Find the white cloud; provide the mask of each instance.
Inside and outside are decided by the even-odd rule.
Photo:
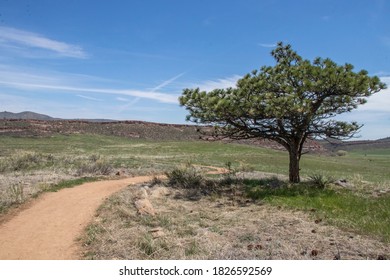
[[[266,48],[275,48],[277,45],[274,43],[269,44],[271,43],[258,43],[258,46]]]
[[[116,95],[123,98],[129,96],[139,98],[144,98],[157,101],[163,103],[167,103],[178,104],[178,95],[169,94],[151,90],[127,89],[122,89],[118,88],[112,84],[109,86],[90,86],[92,85],[96,85],[97,80],[101,82],[99,78],[74,74],[46,72],[33,71],[32,69],[15,68],[15,67],[4,65],[0,65],[0,85],[5,87],[26,90],[24,91],[41,90],[50,91],[54,93],[58,91],[72,93],[79,93],[82,97],[95,98],[90,96],[84,95],[81,93],[90,93]]]
[[[88,96],[82,95],[75,95],[77,96],[84,99],[95,101],[99,101],[100,102],[104,100],[100,99]]]
[[[121,113],[130,109],[130,107],[133,111],[134,109],[134,107],[133,106],[141,100],[139,99],[141,98],[138,97],[134,98],[131,102],[127,101],[127,103],[123,105],[118,108],[118,111]]]
[[[93,93],[110,94],[131,96],[136,97],[150,99],[164,103],[178,103],[178,95],[172,95],[158,92],[138,90],[128,89],[121,89],[99,88],[78,87],[63,85],[37,84],[35,83],[6,82],[0,81],[0,84],[9,87],[22,89],[29,90],[35,89],[48,90],[53,90],[67,92],[80,92]]]
[[[157,91],[164,87],[165,87],[173,82],[185,74],[185,72],[181,73],[172,78],[165,81],[160,84],[151,90],[153,91]]]
[[[116,97],[117,102],[118,101],[125,102],[129,102],[129,99],[121,97]]]
[[[48,51],[53,52],[59,56],[77,58],[86,58],[87,55],[83,49],[79,46],[58,41],[48,38],[40,34],[30,32],[18,29],[7,27],[0,27],[0,45],[4,48],[12,50],[20,50],[18,51],[33,49],[39,49]]]
[[[358,110],[363,111],[389,112],[388,113],[390,114],[390,77],[380,77],[381,81],[387,84],[388,88],[380,91],[367,98],[367,103],[359,107]]]
[[[233,87],[231,88],[235,88],[236,86],[237,81],[242,77],[238,75],[234,75],[230,77],[213,80],[209,80],[196,84],[194,84],[190,87],[198,87],[200,90],[205,91],[211,91],[215,89],[228,88]]]
[[[360,124],[364,124],[359,134],[362,139],[371,139],[371,140],[388,137],[390,136],[390,90],[389,88],[374,94],[367,99],[367,103],[358,107],[357,109],[350,112],[342,114],[336,117],[337,120],[346,121],[356,121]],[[381,77],[380,80],[390,86],[390,77]]]

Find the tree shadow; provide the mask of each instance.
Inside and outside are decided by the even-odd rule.
[[[186,168],[184,169],[176,169],[171,172],[166,174],[168,179],[166,183],[167,186],[180,190],[175,198],[196,201],[208,196],[213,197],[225,197],[233,201],[246,201],[248,200],[255,201],[273,197],[296,197],[298,196],[313,197],[325,195],[334,194],[333,190],[326,188],[320,188],[311,181],[307,181],[296,184],[292,184],[287,181],[275,176],[249,179],[244,177],[237,176],[235,172],[230,172],[223,174],[218,178],[205,176],[192,168]]]
[[[276,177],[269,177],[271,178],[251,179],[244,179],[243,183],[245,187],[245,194],[252,199],[256,200],[261,199],[272,197],[295,197],[299,196],[314,197],[332,194],[334,194],[334,190],[330,189],[322,189],[315,186],[310,182],[301,182],[296,184],[292,184],[286,181],[280,179]]]

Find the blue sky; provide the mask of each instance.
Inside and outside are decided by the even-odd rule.
[[[18,112],[27,110],[64,118],[98,118],[140,120],[170,123],[185,123],[186,111],[178,105],[177,98],[184,88],[200,87],[205,90],[233,86],[241,76],[264,65],[274,65],[270,52],[278,41],[289,43],[303,58],[328,57],[340,64],[348,62],[354,65],[356,70],[365,69],[372,75],[377,75],[390,86],[390,0],[314,0],[310,1],[260,0],[221,1],[217,0],[178,1],[126,0],[95,1],[79,0],[0,0],[0,111]],[[370,97],[368,103],[351,113],[339,117],[344,120],[354,120],[365,124],[360,133],[362,139],[375,139],[390,136],[390,88]]]

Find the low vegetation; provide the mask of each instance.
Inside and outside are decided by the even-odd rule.
[[[99,209],[96,219],[88,228],[82,240],[87,259],[238,259],[253,258],[276,259],[340,258],[363,259],[389,258],[388,244],[390,240],[388,218],[390,214],[390,150],[350,150],[341,156],[307,154],[301,159],[302,182],[298,184],[288,184],[288,156],[285,152],[241,144],[197,141],[157,141],[97,135],[77,135],[53,135],[49,137],[28,138],[4,136],[0,137],[0,144],[3,148],[0,152],[0,212],[4,212],[45,191],[53,191],[80,184],[87,181],[120,176],[166,174],[166,180],[156,177],[145,189],[148,197],[158,213],[154,216],[140,215],[133,204],[143,186],[128,188],[108,199]],[[223,167],[226,172],[221,175],[205,175],[211,169],[207,166]]]
[[[94,231],[88,230],[82,241],[87,259],[290,259],[373,259],[390,257],[390,251],[386,243],[390,242],[390,231],[388,220],[390,213],[390,194],[384,195],[376,198],[359,196],[332,183],[319,187],[315,181],[308,180],[299,184],[291,184],[284,178],[258,173],[238,173],[215,177],[206,175],[199,168],[187,165],[167,172],[167,180],[158,182],[154,181],[146,186],[130,187],[112,197],[101,206],[94,221],[90,226]],[[133,203],[141,196],[150,200],[158,214],[152,215],[139,214]]]

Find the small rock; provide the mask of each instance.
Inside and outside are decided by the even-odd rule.
[[[135,201],[135,206],[137,209],[139,214],[143,215],[144,214],[153,216],[157,213],[156,212],[151,203],[148,199],[140,199]]]
[[[311,251],[311,256],[317,256],[319,252],[317,252],[319,251],[315,249]]]
[[[143,187],[139,189],[138,189],[136,193],[135,192],[135,196],[139,199],[147,199],[149,195],[148,196],[148,191]]]
[[[354,187],[353,184],[352,184],[345,179],[342,179],[335,181],[335,185],[336,185],[346,188],[350,188]]]
[[[150,193],[151,197],[153,197],[157,198],[166,196],[170,194],[170,192],[168,188],[161,186],[159,187],[155,187],[151,189],[150,188]]]
[[[256,246],[255,244],[255,250],[262,250],[263,248],[261,244],[257,244]]]
[[[150,229],[149,232],[156,232],[161,231],[164,229],[160,227],[155,227],[157,228]]]
[[[380,190],[379,192],[378,190],[378,195],[381,196],[386,195],[388,191],[386,190]]]
[[[164,236],[165,236],[165,234],[162,228],[160,227],[156,227],[158,228],[154,228],[148,231],[151,233],[151,234],[153,238],[158,238]]]

